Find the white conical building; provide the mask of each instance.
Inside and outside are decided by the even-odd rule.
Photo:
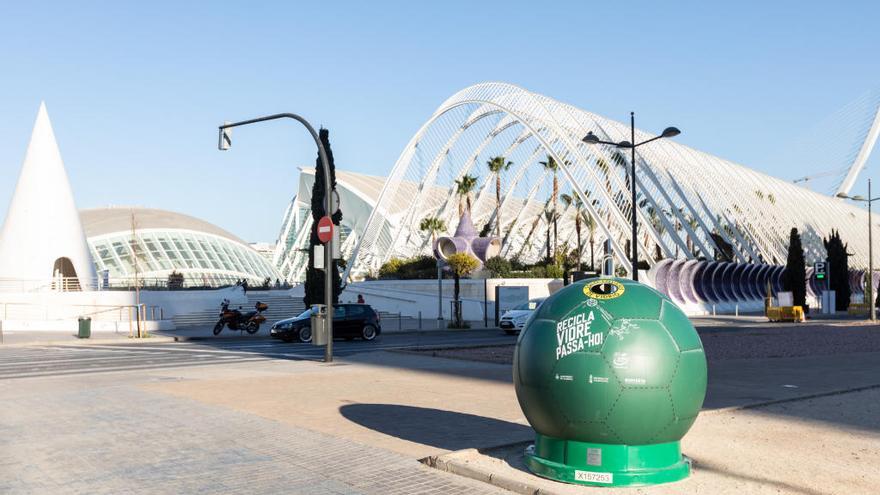
[[[88,247],[67,175],[55,138],[45,105],[41,103],[15,191],[0,236],[0,280],[5,288],[61,290],[92,289],[96,278],[94,265]]]

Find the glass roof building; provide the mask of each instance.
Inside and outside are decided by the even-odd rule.
[[[267,277],[273,282],[282,277],[272,264],[244,241],[217,226],[187,215],[157,209],[118,207],[81,210],[80,217],[99,280],[132,280],[135,276],[135,264],[140,278],[144,280],[145,285],[164,284],[172,272],[176,271],[184,276],[184,286],[219,286],[232,284],[244,278],[252,285],[261,284]]]

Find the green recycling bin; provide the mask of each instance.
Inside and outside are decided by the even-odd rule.
[[[91,322],[91,317],[79,317],[78,320],[78,338],[90,338]]]
[[[537,475],[562,482],[599,486],[627,486],[650,485],[681,480],[690,474],[690,463],[681,453],[680,440],[695,421],[703,403],[707,382],[706,359],[699,336],[685,314],[669,299],[652,288],[631,280],[615,278],[593,278],[571,284],[546,299],[526,324],[519,337],[514,355],[513,372],[517,398],[526,417],[536,432],[536,442],[526,449],[525,460],[529,469]]]

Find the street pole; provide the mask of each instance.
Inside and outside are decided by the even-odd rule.
[[[330,169],[327,154],[318,134],[311,124],[301,116],[291,113],[282,113],[233,123],[229,123],[219,126],[220,134],[220,150],[224,149],[224,130],[234,127],[283,118],[289,118],[300,122],[311,134],[318,148],[319,155],[325,179],[324,183],[325,203],[325,215],[332,216],[332,193]],[[331,273],[333,268],[333,235],[324,246],[325,298],[326,314],[325,323],[327,331],[327,343],[325,350],[324,362],[328,363],[333,361],[333,298],[332,277]],[[227,142],[226,147],[231,143]]]
[[[438,318],[437,316],[438,324],[439,329],[439,322],[443,320],[443,315],[442,292],[442,267],[441,262],[438,258],[437,263],[437,269],[438,291]]]
[[[876,311],[874,298],[873,281],[873,263],[872,226],[872,205],[873,199],[871,195],[871,179],[868,179],[868,217],[869,223],[868,227],[869,239],[869,259],[868,282],[868,298],[870,321],[876,321]]]
[[[634,112],[631,112],[631,141],[625,141],[616,142],[603,140],[590,131],[583,137],[581,141],[589,145],[603,144],[616,146],[618,148],[631,148],[631,171],[630,175],[631,197],[631,225],[632,229],[631,240],[632,245],[631,254],[631,263],[632,277],[634,281],[638,281],[638,277],[637,210],[636,167],[636,147],[664,138],[670,138],[678,135],[682,132],[676,127],[668,127],[659,135],[646,140],[640,143],[635,143],[635,133]]]
[[[636,146],[635,135],[634,112],[631,112],[631,148],[632,152],[631,175],[631,187],[632,197],[631,210],[632,232],[632,277],[634,281],[638,281],[638,258],[637,235],[637,220],[636,211],[637,207],[636,186]]]

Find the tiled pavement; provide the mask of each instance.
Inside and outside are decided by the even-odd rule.
[[[71,378],[49,380],[30,390],[25,381],[7,381],[0,386],[0,493],[113,493],[284,493],[318,495],[325,494],[460,494],[503,493],[490,486],[425,467],[412,458],[247,414],[144,390],[128,384],[89,387]]]

